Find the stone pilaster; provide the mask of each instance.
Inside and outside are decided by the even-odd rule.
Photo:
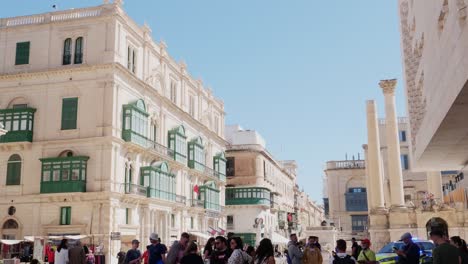
[[[386,134],[388,165],[388,170],[390,182],[391,209],[396,210],[405,209],[403,186],[403,180],[400,156],[400,150],[397,119],[395,101],[395,96],[396,78],[391,80],[382,80],[379,84],[383,91],[385,99],[386,127]]]
[[[437,202],[441,202],[443,198],[442,185],[442,179],[441,172],[439,171],[434,171],[432,172],[427,172],[427,176],[428,192],[434,195],[434,198]]]

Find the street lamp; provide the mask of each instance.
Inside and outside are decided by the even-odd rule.
[[[5,135],[8,131],[4,129],[4,127],[2,123],[0,123],[0,136],[1,136]]]

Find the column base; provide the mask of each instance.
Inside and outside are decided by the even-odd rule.
[[[384,207],[376,207],[370,210],[370,214],[376,215],[387,214],[388,214],[388,209]]]
[[[407,212],[409,208],[404,205],[391,205],[390,210],[390,212]]]

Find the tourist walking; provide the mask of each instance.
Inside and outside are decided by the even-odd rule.
[[[300,249],[298,245],[298,239],[296,234],[291,234],[290,237],[290,241],[288,244],[288,255],[291,260],[291,263],[294,264],[300,264],[303,256],[303,252]]]
[[[214,237],[210,237],[205,245],[205,246],[203,250],[203,259],[205,262],[205,263],[209,264],[210,257],[214,250],[215,239]]]
[[[346,241],[342,239],[340,239],[336,241],[336,252],[334,252],[332,258],[330,258],[330,264],[355,264],[357,263],[355,258],[350,255],[346,253],[346,247],[347,249]]]
[[[402,235],[400,240],[404,243],[404,245],[401,250],[395,249],[395,253],[399,256],[397,264],[419,264],[420,254],[420,250],[419,246],[412,241],[412,236],[410,233],[406,233]]]
[[[172,245],[167,255],[166,259],[165,264],[180,264],[181,259],[184,255],[184,253],[189,241],[189,234],[185,232],[183,233],[182,233],[179,241],[175,241]]]
[[[252,258],[245,252],[241,249],[243,249],[243,243],[240,237],[232,237],[230,243],[230,247],[232,251],[232,253],[228,260],[228,264],[248,264],[252,262]]]
[[[442,231],[436,230],[430,232],[430,237],[432,241],[437,245],[433,250],[432,254],[433,260],[433,264],[461,264],[461,259],[459,249],[453,245],[447,242]]]
[[[313,245],[313,246],[317,248],[321,251],[321,246],[319,242],[319,238],[316,236],[310,236],[308,240],[308,243]]]
[[[55,260],[55,246],[51,245],[53,244],[49,242],[45,248],[45,255],[47,258],[47,262],[50,264],[54,264]]]
[[[274,249],[271,240],[267,238],[265,238],[261,240],[259,245],[255,253],[255,260],[254,264],[275,264],[274,251]]]
[[[63,238],[60,244],[55,252],[55,264],[68,264],[69,260],[68,244],[68,240]]]
[[[458,236],[454,236],[450,238],[450,243],[458,248],[461,260],[461,264],[468,264],[468,251],[467,246],[465,240],[462,239]]]
[[[180,262],[182,264],[202,264],[204,263],[202,258],[198,253],[198,245],[194,242],[193,241],[189,243]]]
[[[374,252],[370,249],[371,243],[369,239],[364,239],[361,241],[362,249],[357,260],[359,264],[373,264],[377,263],[376,260],[375,252]]]
[[[321,252],[320,246],[316,241],[316,237],[312,236],[310,236],[308,240],[308,242],[304,250],[303,254],[302,263],[305,264],[322,264],[323,262],[323,258]]]
[[[148,252],[149,257],[148,260],[149,264],[161,264],[165,263],[165,255],[167,251],[167,249],[165,245],[160,243],[159,237],[157,233],[152,233],[149,238],[151,244],[150,244],[148,249],[149,253]]]
[[[210,258],[210,264],[224,264],[228,263],[228,259],[230,258],[231,252],[229,248],[228,247],[226,238],[222,236],[218,236],[215,240],[215,249],[211,255]]]
[[[139,249],[138,250],[140,242],[138,240],[134,239],[133,241],[132,239],[132,247],[131,249],[127,251],[126,255],[125,264],[139,264],[141,261],[141,253]]]
[[[74,247],[70,248],[69,251],[69,264],[86,264],[86,255],[84,251],[84,249],[80,241],[77,241]]]

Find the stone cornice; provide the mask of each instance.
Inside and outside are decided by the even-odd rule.
[[[384,95],[394,95],[396,85],[397,81],[396,79],[391,79],[387,80],[382,80],[379,82],[379,86],[382,88]]]

